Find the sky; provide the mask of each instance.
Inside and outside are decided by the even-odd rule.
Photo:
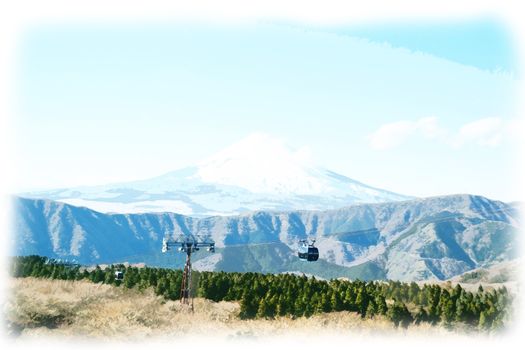
[[[485,18],[470,21],[421,23],[413,22],[326,26],[308,26],[295,23],[257,22],[237,24],[176,23],[66,24],[33,26],[26,31],[20,44],[16,70],[16,93],[17,191],[100,184],[148,178],[194,164],[252,133],[261,132],[283,139],[296,148],[307,149],[317,164],[369,185],[408,195],[421,197],[457,193],[472,193],[507,201],[516,200],[514,168],[517,159],[515,142],[520,125],[515,103],[520,72],[510,33],[502,23]]]

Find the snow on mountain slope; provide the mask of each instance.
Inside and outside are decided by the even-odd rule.
[[[84,206],[102,212],[136,213],[143,212],[176,212],[187,215],[199,216],[220,215],[231,215],[254,210],[320,210],[331,209],[357,203],[372,203],[405,200],[410,197],[371,187],[326,169],[314,165],[308,160],[307,152],[290,148],[283,141],[264,134],[252,134],[239,142],[198,163],[194,166],[181,169],[150,179],[125,183],[27,193],[21,194],[26,197],[52,199],[78,206]]]
[[[195,177],[204,182],[242,187],[253,193],[293,194],[315,195],[329,188],[330,184],[326,182],[318,170],[310,166],[307,160],[300,151],[296,152],[286,147],[282,141],[263,134],[254,134],[219,152],[199,165]]]

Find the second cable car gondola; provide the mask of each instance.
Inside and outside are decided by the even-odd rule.
[[[122,281],[124,277],[124,272],[122,271],[115,271],[114,276],[115,274],[115,280],[118,281]]]
[[[317,261],[319,257],[319,253],[318,248],[314,246],[315,240],[314,240],[310,243],[309,244],[307,240],[302,240],[299,242],[298,255],[299,259],[303,260],[304,261]]]

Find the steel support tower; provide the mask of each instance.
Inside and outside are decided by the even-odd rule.
[[[189,306],[193,313],[193,297],[191,287],[191,274],[192,270],[191,261],[191,254],[203,247],[207,247],[207,251],[214,253],[215,249],[215,243],[208,237],[203,237],[195,235],[181,235],[183,234],[172,237],[164,237],[162,244],[162,252],[165,253],[169,251],[173,248],[178,248],[179,252],[186,252],[186,263],[183,272],[180,299],[181,304]]]

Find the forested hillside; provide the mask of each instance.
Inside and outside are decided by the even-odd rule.
[[[272,319],[280,316],[307,317],[320,313],[343,311],[357,312],[363,318],[372,318],[377,315],[384,315],[398,326],[406,326],[412,323],[442,324],[450,327],[461,324],[474,328],[485,329],[500,329],[510,318],[509,312],[512,299],[505,288],[485,290],[481,287],[474,293],[466,291],[459,285],[442,287],[434,284],[426,284],[421,287],[415,283],[364,281],[333,280],[329,281],[289,274],[230,273],[220,272],[194,272],[192,281],[196,296],[215,301],[239,301],[241,306],[239,317],[243,319],[262,318]],[[39,256],[14,257],[10,271],[13,277],[30,277],[70,280],[89,280],[95,283],[102,283],[144,290],[152,287],[156,294],[171,300],[179,300],[182,271],[158,268],[142,267],[127,267],[123,265],[112,265],[103,269],[98,266],[89,269],[78,265],[65,264]],[[124,272],[123,281],[115,280],[115,270]]]

